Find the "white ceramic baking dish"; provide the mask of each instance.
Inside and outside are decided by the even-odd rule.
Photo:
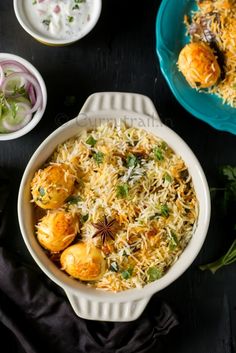
[[[179,277],[191,264],[199,252],[202,246],[207,233],[210,217],[210,200],[208,184],[200,164],[191,150],[179,136],[161,122],[153,104],[148,97],[137,94],[110,92],[108,93],[97,93],[90,96],[85,103],[78,117],[61,126],[42,143],[33,155],[26,168],[21,182],[18,199],[18,213],[20,228],[27,247],[35,261],[48,277],[64,289],[75,312],[78,316],[87,319],[107,321],[130,321],[136,319],[142,312],[153,294],[166,287]],[[34,233],[33,206],[30,202],[31,197],[30,190],[30,182],[36,170],[41,167],[50,156],[58,144],[75,135],[83,127],[90,129],[110,119],[125,120],[127,124],[144,129],[163,139],[172,147],[174,151],[182,157],[188,168],[193,181],[200,207],[199,218],[192,238],[183,253],[177,261],[162,278],[145,286],[141,289],[134,289],[117,293],[106,292],[89,287],[70,277],[61,271],[50,261],[37,241]]]

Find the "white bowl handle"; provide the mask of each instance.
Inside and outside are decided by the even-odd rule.
[[[120,92],[103,92],[99,93],[96,93],[89,96],[81,109],[80,114],[85,114],[91,112],[99,112],[111,110],[116,111],[133,112],[141,114],[146,115],[154,119],[160,120],[154,105],[150,99],[146,96],[139,94]]]
[[[67,296],[73,309],[78,316],[85,319],[100,321],[112,321],[123,322],[132,321],[138,318],[142,313],[150,299],[150,297],[146,297],[142,299],[130,301],[116,302],[105,302],[94,299],[89,300],[81,295],[76,295],[68,291],[65,292]]]

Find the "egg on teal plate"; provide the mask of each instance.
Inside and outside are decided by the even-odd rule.
[[[196,0],[162,0],[157,16],[156,23],[156,49],[160,64],[161,70],[171,90],[176,98],[183,107],[194,116],[204,121],[216,129],[229,132],[236,134],[236,109],[228,105],[223,103],[222,99],[215,95],[198,91],[190,87],[176,65],[180,51],[190,40],[186,33],[186,27],[184,23],[184,15],[191,15],[191,11],[196,10]]]

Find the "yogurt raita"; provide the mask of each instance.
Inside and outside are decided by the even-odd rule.
[[[79,33],[83,34],[90,25],[91,18],[96,7],[96,0],[24,0],[23,4],[25,15],[32,26],[38,33],[49,38],[54,39],[68,40],[74,37],[77,38]]]

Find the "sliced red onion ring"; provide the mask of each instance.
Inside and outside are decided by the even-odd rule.
[[[1,65],[4,70],[9,69],[11,69],[16,72],[29,72],[29,70],[22,64],[16,61],[12,60],[4,60],[0,62]]]
[[[1,61],[0,64],[2,67],[5,74],[6,72],[7,70],[15,72],[25,72],[29,73],[28,69],[23,65],[22,64],[17,62],[18,61],[10,60],[4,60],[6,61]],[[25,84],[25,89],[28,90],[28,83]],[[5,79],[5,75],[4,75],[3,79]],[[0,86],[2,83],[1,81]]]
[[[29,98],[33,107],[34,103],[35,105],[36,99],[36,98],[33,86],[31,83],[28,88],[28,92]]]
[[[36,100],[34,105],[33,106],[30,110],[29,113],[33,113],[33,112],[37,111],[38,108],[41,107],[42,103],[42,92],[39,84],[37,80],[34,76],[29,73],[23,72],[17,72],[9,75],[5,78],[2,84],[2,87],[1,87],[4,94],[6,93],[6,87],[8,82],[17,78],[25,79],[28,83],[32,84],[35,91]]]
[[[2,66],[0,63],[0,87],[5,77],[4,71]]]
[[[25,111],[21,113],[22,115],[22,120],[17,124],[12,124],[8,122],[6,118],[2,120],[2,125],[7,131],[12,132],[16,131],[22,128],[27,124],[28,124],[32,117],[32,113],[30,113],[30,106],[27,104],[22,102],[18,102],[20,103],[17,103],[18,107],[21,107],[25,109]]]

